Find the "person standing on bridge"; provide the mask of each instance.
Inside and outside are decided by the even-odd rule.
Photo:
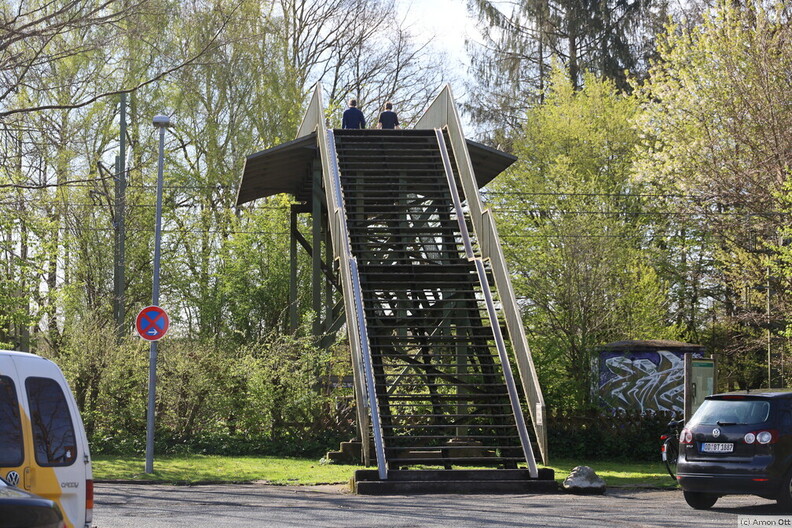
[[[342,129],[364,129],[366,126],[365,118],[362,112],[357,107],[357,100],[351,99],[349,102],[349,108],[344,111],[342,119]]]
[[[379,128],[384,129],[399,129],[399,123],[397,115],[394,111],[392,111],[393,106],[391,102],[387,102],[385,105],[385,110],[380,114],[378,124]]]

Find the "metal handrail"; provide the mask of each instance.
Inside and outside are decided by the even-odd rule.
[[[470,237],[464,218],[464,213],[454,177],[442,130],[434,129],[441,155],[447,181],[451,195],[466,255],[469,261],[474,262],[485,302],[496,346],[501,363],[510,401],[523,451],[532,478],[538,478],[538,471],[528,435],[526,425],[511,368],[503,336],[501,331],[497,313],[487,279],[482,259],[475,256]]]
[[[459,172],[458,176],[467,203],[469,215],[482,257],[490,262],[490,269],[499,297],[522,386],[527,400],[537,441],[544,463],[548,463],[547,429],[545,421],[546,408],[539,381],[527,341],[520,311],[499,239],[497,228],[490,209],[484,209],[481,202],[471,160],[450,86],[446,84],[424,114],[415,125],[416,129],[432,130],[436,128],[446,127]]]
[[[383,435],[379,417],[379,409],[370,350],[361,290],[360,279],[356,260],[351,251],[351,245],[346,223],[347,216],[343,199],[341,182],[335,145],[334,132],[329,129],[325,129],[326,143],[333,195],[336,209],[340,218],[338,224],[340,243],[343,247],[337,256],[349,263],[348,275],[352,284],[352,294],[363,363],[366,381],[377,459],[379,477],[383,480],[387,479],[387,470],[385,462]]]
[[[324,201],[327,205],[331,238],[334,255],[339,259],[339,274],[345,306],[355,310],[355,282],[352,278],[350,259],[349,238],[346,229],[346,217],[341,197],[340,186],[334,184],[331,173],[338,173],[334,141],[327,142],[328,129],[325,125],[325,110],[322,101],[322,84],[317,83],[305,115],[297,133],[298,138],[316,132],[321,162],[324,185]],[[370,460],[368,435],[371,413],[378,413],[378,407],[370,405],[369,391],[367,387],[363,355],[363,349],[368,350],[368,341],[364,326],[362,338],[358,326],[358,317],[350,312],[347,318],[347,324],[354,377],[356,408],[359,429],[361,434],[363,457],[367,465]],[[381,476],[386,475],[384,458],[381,454],[377,459]],[[381,427],[376,427],[375,432],[375,442],[378,430],[381,438]]]

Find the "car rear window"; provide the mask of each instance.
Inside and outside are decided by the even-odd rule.
[[[46,378],[29,377],[25,382],[30,409],[36,462],[42,466],[65,466],[74,463],[76,456],[76,438],[67,401],[60,385],[54,379]]]
[[[0,376],[0,467],[16,467],[22,465],[24,457],[22,431],[18,400],[14,383],[12,379],[6,376]]]
[[[727,424],[736,424],[747,425],[764,423],[768,420],[770,411],[770,403],[765,400],[725,400],[715,399],[705,401],[699,408],[689,422],[690,425],[702,424],[706,425]]]

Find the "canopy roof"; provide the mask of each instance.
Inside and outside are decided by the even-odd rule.
[[[314,160],[318,161],[317,136],[316,131],[272,148],[255,153],[246,158],[243,174],[237,197],[237,206],[257,199],[281,193],[292,194],[298,201],[311,202],[311,174]],[[466,142],[479,187],[486,185],[518,159],[514,156],[468,139]]]
[[[617,350],[655,349],[705,349],[703,345],[682,342],[670,340],[625,340],[602,345],[598,349]]]

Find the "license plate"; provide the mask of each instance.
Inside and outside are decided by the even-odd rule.
[[[733,452],[734,444],[732,443],[702,443],[702,452],[707,453],[729,453]]]

